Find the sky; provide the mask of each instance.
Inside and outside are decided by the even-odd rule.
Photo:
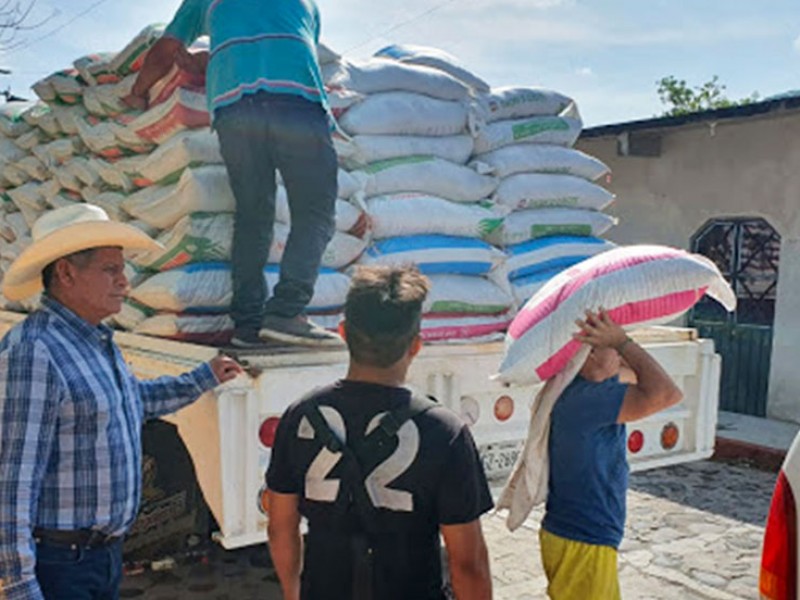
[[[557,90],[575,99],[588,126],[653,117],[664,112],[656,90],[656,81],[669,74],[697,86],[717,75],[732,100],[758,93],[761,98],[800,88],[800,3],[796,0],[484,0],[317,0],[322,16],[322,41],[348,58],[365,58],[388,44],[407,43],[437,47],[457,57],[462,64],[494,86],[531,85]],[[118,50],[148,23],[169,21],[181,0],[38,0],[32,19],[49,19],[40,27],[21,33],[16,40],[22,46],[0,53],[0,67],[11,69],[12,75],[0,75],[0,90],[10,87],[16,95],[31,96],[29,85],[87,53]]]

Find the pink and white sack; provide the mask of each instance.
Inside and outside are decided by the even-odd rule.
[[[706,294],[732,312],[737,304],[735,294],[714,263],[706,257],[670,247],[653,245],[635,245],[616,248],[590,258],[564,271],[552,279],[527,302],[510,325],[506,338],[506,351],[498,373],[493,377],[500,382],[524,385],[547,380],[560,372],[582,346],[571,337],[577,330],[575,320],[584,317],[584,311],[604,308],[615,322],[626,328],[662,324],[672,321],[687,311]]]

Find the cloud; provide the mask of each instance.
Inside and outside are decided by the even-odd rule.
[[[793,44],[794,50],[800,53],[800,36],[799,36],[794,40]]]
[[[584,66],[577,69],[576,69],[575,73],[580,76],[585,77],[593,77],[594,73],[591,67],[587,66]]]

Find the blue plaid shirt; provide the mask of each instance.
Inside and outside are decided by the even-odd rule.
[[[139,381],[132,375],[113,339],[113,331],[104,325],[93,326],[53,299],[43,296],[42,307],[9,332],[0,343],[0,581],[0,596],[8,600],[42,599],[42,595],[35,578],[35,545],[31,534],[34,527],[70,530],[92,528],[107,534],[123,534],[136,519],[141,493],[141,429],[143,421],[178,410],[218,384],[208,364],[181,376]]]

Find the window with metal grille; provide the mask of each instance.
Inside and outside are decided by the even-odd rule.
[[[714,321],[731,321],[742,324],[773,325],[779,268],[781,236],[764,218],[717,218],[708,221],[692,238],[691,243],[693,251],[708,257],[717,265],[736,293],[738,304],[736,312],[730,316],[714,301],[706,298],[696,306],[692,315],[692,320]]]

